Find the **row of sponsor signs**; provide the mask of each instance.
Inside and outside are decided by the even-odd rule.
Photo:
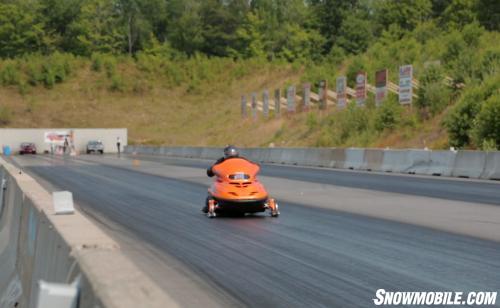
[[[413,65],[404,65],[399,68],[399,87],[398,92],[400,104],[407,105],[412,104],[413,90],[412,82],[413,78]],[[387,97],[388,87],[388,68],[375,72],[375,102],[378,107]],[[356,83],[354,96],[358,106],[364,105],[367,98],[367,73],[361,70],[356,76]],[[342,108],[346,106],[348,93],[347,80],[346,76],[337,77],[336,84],[336,93],[337,107]],[[295,112],[296,108],[295,104],[296,96],[296,90],[295,86],[289,86],[286,93],[287,109],[288,112]],[[325,109],[327,101],[327,81],[320,81],[318,97],[320,101],[320,107]],[[310,108],[311,94],[311,83],[305,83],[303,91],[303,104],[302,108],[306,110]],[[263,91],[263,102],[262,110],[265,117],[269,116],[269,90]],[[281,93],[280,89],[276,89],[274,93],[274,106],[275,114],[280,114],[281,97]],[[258,106],[257,99],[257,94],[253,93],[251,97],[252,116],[256,118]],[[241,105],[241,111],[244,118],[247,114],[247,101],[246,96],[242,96]]]
[[[399,102],[404,105],[412,103],[413,89],[412,83],[413,75],[413,65],[404,65],[399,68],[399,88],[398,92],[399,96]],[[388,77],[388,69],[385,69],[375,72],[375,101],[376,105],[380,105],[387,97]],[[363,105],[367,98],[367,73],[362,71],[356,75],[355,97],[357,105]],[[345,106],[347,102],[347,79],[345,76],[337,77],[336,85],[337,97],[337,105],[341,107]]]

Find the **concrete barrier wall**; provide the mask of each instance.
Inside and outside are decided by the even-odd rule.
[[[127,128],[99,129],[60,128],[34,129],[5,129],[0,129],[0,153],[3,153],[3,146],[10,146],[13,152],[18,153],[21,142],[32,142],[36,144],[37,150],[38,152],[50,151],[50,145],[44,142],[45,132],[51,132],[58,131],[69,132],[73,131],[74,135],[74,141],[75,149],[80,152],[85,151],[88,141],[93,140],[99,140],[103,142],[106,153],[117,153],[117,147],[116,143],[119,136],[122,148],[127,145],[128,139]]]
[[[457,152],[451,151],[431,151],[430,156],[430,160],[428,164],[428,169],[426,170],[427,174],[431,175],[448,176],[452,176],[453,168],[454,168],[455,160]]]
[[[380,171],[383,163],[384,151],[380,149],[366,149],[364,153],[363,163],[360,169],[365,170],[374,171]]]
[[[485,179],[500,180],[500,152],[490,152],[488,153],[487,153],[484,171],[482,175],[481,174],[481,178]]]
[[[486,162],[486,152],[476,151],[459,151],[456,156],[454,165],[452,173],[452,176],[457,177],[476,178],[480,178],[484,171],[485,166]]]
[[[13,307],[17,301],[17,299],[22,291],[20,279],[19,275],[16,271],[17,250],[19,237],[18,230],[20,229],[21,207],[13,207],[15,203],[22,204],[22,195],[17,191],[13,189],[3,189],[2,182],[10,186],[9,177],[4,168],[0,167],[0,307]]]
[[[78,277],[80,282],[79,308],[107,307],[143,307],[145,302],[150,307],[168,307],[176,305],[164,290],[160,289],[123,254],[118,244],[78,211],[70,215],[55,215],[51,195],[29,176],[20,172],[0,158],[0,185],[6,179],[6,189],[0,193],[1,206],[0,211],[0,308],[27,307],[36,307],[39,280],[50,282],[70,284]]]
[[[346,169],[350,169],[359,170],[363,165],[365,149],[358,149],[350,148],[344,150],[345,152],[345,158],[344,165],[342,168]]]
[[[347,149],[331,148],[242,148],[240,154],[257,162],[333,168],[414,174],[442,176],[448,176],[478,178],[500,180],[500,152],[463,151],[421,150],[416,149],[400,150],[367,149],[351,148]],[[216,159],[222,156],[223,148],[184,147],[180,149],[173,147],[162,147],[156,152],[148,146],[129,146],[125,148],[125,153],[151,154],[160,153],[160,155],[207,159]]]

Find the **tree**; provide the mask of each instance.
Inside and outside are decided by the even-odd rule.
[[[397,1],[391,0],[382,0],[374,2],[375,19],[382,27],[383,29],[387,29],[392,25],[396,25],[402,29],[409,31],[413,30],[419,23],[428,20],[432,14],[432,4],[430,0],[421,0],[417,1],[409,0],[401,0]]]
[[[200,10],[200,18],[203,26],[202,31],[203,41],[201,51],[208,55],[223,56],[227,56],[229,50],[235,46],[237,39],[236,31],[243,23],[246,14],[247,6],[244,1],[236,0],[227,1],[213,0],[207,0],[202,3]]]
[[[481,24],[487,29],[491,31],[500,31],[500,1],[496,0],[482,0],[476,2],[477,8],[476,8],[478,15],[478,19]]]
[[[359,6],[359,1],[355,0],[309,0],[312,10],[312,15],[314,19],[314,24],[320,32],[325,38],[324,52],[327,53],[335,44],[341,28],[344,18],[350,13],[354,12]]]
[[[234,57],[241,57],[245,58],[258,57],[264,57],[266,54],[265,49],[264,36],[262,32],[264,25],[263,19],[262,21],[257,14],[253,12],[248,12],[244,22],[237,30],[236,33],[236,41],[235,46],[229,49],[229,54]]]
[[[72,33],[74,37],[72,44],[73,48],[77,54],[89,55],[95,52],[108,53],[120,53],[126,50],[126,34],[120,25],[121,21],[121,17],[116,9],[115,4],[107,0],[89,0],[82,6],[80,15],[70,26],[68,31]]]
[[[126,33],[127,41],[127,50],[130,56],[135,52],[136,46],[141,36],[147,35],[148,31],[147,27],[149,25],[147,21],[143,19],[141,15],[140,2],[136,0],[118,0],[116,4],[116,8],[118,13],[121,18],[121,25],[125,28],[124,32]]]
[[[442,20],[443,24],[453,29],[462,29],[466,25],[471,23],[477,20],[477,14],[475,10],[478,0],[453,0],[446,8],[443,13]]]
[[[21,5],[0,3],[0,57],[12,57],[26,53],[40,51],[45,52],[49,50],[53,47],[53,38],[48,35],[44,30],[45,26],[43,22],[38,17],[36,13],[36,9],[30,9]]]
[[[311,59],[315,60],[319,59],[321,47],[325,42],[318,32],[311,30],[306,30],[299,25],[290,23],[286,25],[285,30],[286,35],[283,39],[281,44],[282,48],[277,52],[277,56],[285,59],[291,62],[295,60],[304,60]]]
[[[67,0],[63,1],[53,0],[39,0],[40,4],[40,8],[37,14],[44,20],[44,25],[46,33],[51,33],[54,37],[55,43],[59,49],[72,52],[73,51],[72,40],[72,34],[69,30],[71,25],[78,17],[81,11],[81,7],[85,0]]]
[[[423,117],[427,118],[429,112],[433,115],[435,115],[442,111],[449,104],[451,92],[449,88],[443,83],[444,75],[442,68],[438,65],[431,65],[426,68],[420,78],[419,77],[420,86],[418,90],[418,97],[415,104],[421,109]]]
[[[203,25],[199,17],[200,11],[200,2],[193,0],[172,0],[168,2],[166,10],[168,22],[167,26],[169,30],[167,33],[167,39],[173,47],[190,55],[192,55],[199,51],[204,43],[203,30]]]
[[[349,53],[358,54],[365,51],[373,40],[373,35],[371,31],[372,25],[370,21],[366,19],[358,17],[354,15],[348,15],[343,21],[338,34],[337,44]]]

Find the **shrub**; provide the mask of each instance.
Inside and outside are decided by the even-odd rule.
[[[331,132],[327,129],[322,129],[320,134],[315,143],[315,146],[320,147],[328,147],[333,146],[335,145],[335,141]]]
[[[39,84],[39,83],[43,83],[45,78],[44,73],[42,70],[43,62],[44,64],[44,59],[40,56],[30,56],[25,58],[26,66],[26,70],[28,82],[31,86],[35,86]]]
[[[119,74],[115,74],[111,76],[111,84],[109,88],[111,91],[118,92],[123,92],[125,89],[125,84],[123,79],[122,76],[118,75]]]
[[[500,143],[500,93],[496,93],[483,103],[479,112],[474,122],[473,135],[474,136],[475,144],[479,145],[482,147],[497,147]]]
[[[116,57],[115,57],[111,55],[106,55],[103,59],[103,61],[102,62],[106,72],[106,75],[110,78],[111,78],[115,75],[116,71],[117,62]]]
[[[165,66],[164,73],[168,80],[169,85],[174,86],[178,86],[182,84],[186,79],[185,72],[180,66],[181,65],[171,62],[167,62]]]
[[[72,56],[68,54],[63,54],[56,52],[49,57],[45,66],[50,66],[50,70],[51,70],[56,83],[62,82],[70,75],[71,71],[71,66],[70,62],[73,61]]]
[[[420,87],[418,91],[418,98],[416,101],[416,106],[423,111],[424,118],[426,118],[429,111],[433,116],[444,110],[450,101],[451,95],[451,91],[443,82],[444,76],[445,76],[441,67],[436,65],[432,65],[425,69],[420,79]]]
[[[472,130],[475,118],[481,109],[481,104],[494,94],[498,92],[498,85],[500,82],[500,76],[493,76],[479,85],[468,87],[460,99],[445,119],[444,124],[446,126],[450,140],[450,145],[457,147],[462,147],[467,145],[471,145],[472,137]]]
[[[469,132],[472,126],[472,122],[479,110],[479,102],[484,98],[480,90],[478,89],[466,93],[454,107],[451,112],[446,118],[444,123],[447,129],[449,136],[450,145],[459,148],[469,144],[470,142]]]
[[[369,128],[369,120],[367,108],[361,107],[357,107],[356,104],[352,102],[348,104],[347,108],[331,115],[326,120],[326,124],[329,128],[326,134],[329,134],[333,144],[344,144],[348,139],[361,134]]]
[[[25,81],[21,81],[18,86],[18,90],[20,95],[25,96],[27,94],[29,89],[28,90],[28,85]]]
[[[162,56],[152,54],[140,53],[136,56],[137,60],[137,67],[141,70],[145,72],[152,73],[154,73],[161,69],[164,65],[164,60]]]
[[[91,67],[93,71],[99,72],[102,70],[103,62],[103,54],[98,53],[94,53],[91,55],[91,59],[92,63]]]
[[[3,85],[18,85],[21,79],[19,70],[18,66],[15,61],[11,60],[6,60],[2,66],[0,72],[0,80]]]
[[[65,54],[56,52],[48,56],[42,56],[37,54],[27,55],[23,57],[23,69],[25,73],[27,82],[30,86],[35,86],[39,84],[44,84],[47,88],[52,88],[54,84],[64,82],[72,73],[77,62],[74,56],[70,54]]]
[[[56,75],[55,70],[49,65],[51,64],[44,64],[43,67],[43,69],[44,83],[47,88],[52,88],[56,82]]]
[[[374,126],[375,130],[380,131],[387,129],[391,130],[396,127],[396,125],[400,122],[401,118],[402,108],[395,99],[389,99],[385,102],[376,110],[374,122]]]
[[[307,114],[306,122],[307,128],[308,126],[309,131],[311,131],[317,127],[318,123],[318,121],[316,113],[312,112],[311,112]]]
[[[500,150],[500,148],[494,140],[490,139],[484,139],[482,143],[481,148],[484,151],[493,151]]]
[[[500,73],[500,47],[495,47],[486,50],[482,55],[480,62],[480,66],[479,71],[481,75],[481,79],[485,79],[496,74]]]

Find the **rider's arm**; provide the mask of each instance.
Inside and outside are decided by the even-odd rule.
[[[208,167],[206,173],[207,171],[207,176],[209,177],[213,177],[214,175],[212,168],[213,167]]]
[[[207,176],[212,177],[215,175],[212,169],[214,166],[221,163],[225,160],[223,156],[222,158],[218,159],[212,166],[207,169]]]

